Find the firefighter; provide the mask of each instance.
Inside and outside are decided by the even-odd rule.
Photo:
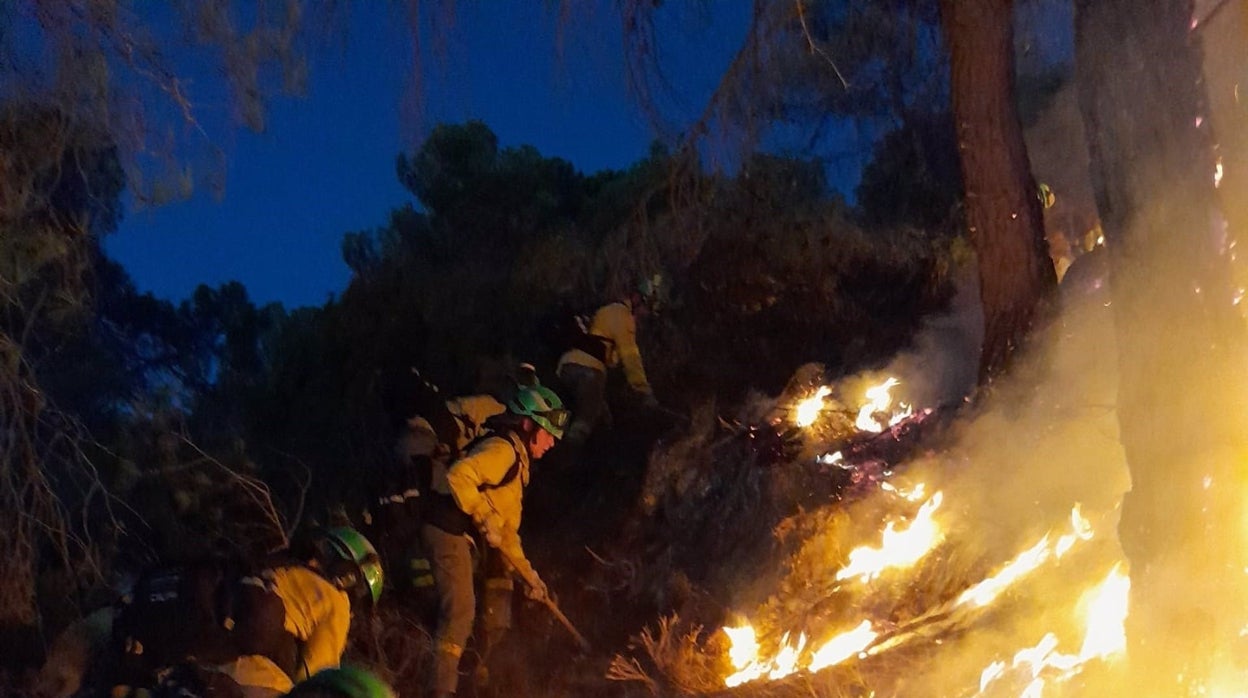
[[[189,662],[233,681],[247,697],[269,697],[288,692],[295,682],[328,668],[337,667],[346,645],[353,606],[371,608],[379,598],[384,584],[383,570],[374,547],[355,528],[341,527],[317,530],[289,552],[249,571],[217,561],[154,571],[142,577],[117,608],[112,635],[121,652],[114,694],[125,695],[130,687],[148,687],[169,667]]]
[[[567,444],[577,447],[586,441],[607,410],[605,399],[608,368],[621,367],[630,387],[641,396],[647,407],[659,407],[649,383],[636,337],[636,321],[656,309],[662,277],[645,278],[623,298],[600,307],[593,315],[585,330],[585,337],[563,353],[558,362],[556,374],[570,395],[574,418],[565,439]]]
[[[476,610],[474,583],[474,533],[485,539],[486,573],[481,645],[483,666],[491,649],[510,626],[513,574],[520,576],[528,586],[530,598],[545,599],[547,588],[525,556],[518,533],[524,489],[529,482],[531,463],[545,454],[562,436],[569,417],[557,395],[530,375],[524,377],[507,403],[508,411],[488,421],[489,434],[469,446],[465,454],[444,471],[436,469],[422,533],[432,560],[440,604],[435,641],[436,657],[431,689],[434,696],[451,696],[457,690],[459,662],[474,625]]]
[[[365,513],[365,520],[377,540],[388,568],[393,570],[395,587],[409,604],[424,613],[436,607],[430,561],[420,541],[422,494],[427,496],[434,469],[444,469],[469,444],[486,433],[485,424],[487,420],[506,411],[506,407],[493,396],[486,394],[469,395],[444,400],[434,386],[422,381],[414,390],[430,393],[419,412],[401,411],[395,416],[400,423],[400,433],[395,446],[394,462],[374,484],[373,495]]]

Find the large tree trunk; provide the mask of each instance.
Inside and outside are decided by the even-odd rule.
[[[1132,591],[1128,636],[1133,674],[1155,695],[1179,695],[1199,687],[1229,651],[1244,620],[1241,499],[1242,476],[1236,462],[1244,450],[1241,322],[1234,313],[1224,241],[1215,210],[1214,163],[1205,111],[1199,47],[1191,28],[1191,0],[1077,0],[1076,29],[1077,86],[1088,139],[1093,185],[1112,263],[1112,300],[1120,370],[1118,405],[1121,436],[1133,480],[1125,500],[1118,534],[1131,565]]]
[[[1196,13],[1201,20],[1196,30],[1205,49],[1203,65],[1217,154],[1223,165],[1220,195],[1221,208],[1227,220],[1230,240],[1248,240],[1248,176],[1248,97],[1245,93],[1244,73],[1248,68],[1248,0],[1197,0]],[[1238,287],[1248,286],[1248,259],[1241,252],[1232,269]]]
[[[1015,101],[1012,0],[941,0],[942,21],[950,50],[952,99],[965,186],[965,207],[970,238],[978,258],[985,327],[980,366],[981,382],[1000,372],[1033,325],[1042,303],[1053,294],[1056,281],[1044,237],[1042,210],[1031,173]]]

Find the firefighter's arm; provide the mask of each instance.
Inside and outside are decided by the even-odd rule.
[[[481,442],[469,453],[454,463],[448,471],[447,480],[453,497],[458,507],[479,523],[484,521],[491,509],[488,499],[479,491],[482,485],[496,484],[503,480],[517,458],[511,443],[502,438],[491,438]]]
[[[508,526],[504,526],[501,531],[500,540],[496,547],[515,572],[524,582],[528,589],[528,594],[532,599],[540,600],[548,597],[548,589],[524,553],[518,531]]]
[[[652,390],[647,378],[636,337],[636,322],[630,310],[622,304],[617,306],[619,310],[614,313],[612,320],[612,338],[626,378],[633,390],[643,394],[651,394]]]
[[[306,670],[308,677],[324,669],[337,667],[345,650],[350,623],[350,602],[345,592],[336,589],[334,594],[329,594],[319,599],[318,620],[304,643],[300,672]]]

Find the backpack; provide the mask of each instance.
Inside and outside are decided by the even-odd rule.
[[[609,352],[611,341],[605,338],[590,334],[589,330],[593,317],[593,312],[579,312],[566,303],[561,303],[554,310],[539,320],[538,327],[541,340],[555,351],[560,353],[572,349],[580,349],[600,361],[605,362]]]
[[[285,609],[279,595],[240,560],[226,556],[216,556],[184,564],[159,568],[146,572],[136,583],[132,591],[118,602],[113,637],[122,654],[114,683],[135,686],[153,686],[164,669],[191,661],[206,665],[227,663],[243,655],[263,654],[288,673],[295,671],[299,643],[284,629]]]
[[[415,416],[423,416],[435,413],[440,409],[445,410],[445,398],[437,387],[413,367],[404,367],[385,372],[382,387],[383,407],[391,417],[395,424],[400,424]]]

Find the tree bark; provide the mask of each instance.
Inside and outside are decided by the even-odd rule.
[[[1120,366],[1118,408],[1121,436],[1132,478],[1132,490],[1125,496],[1118,535],[1131,566],[1132,587],[1128,637],[1132,673],[1154,695],[1181,695],[1200,686],[1231,647],[1244,620],[1242,534],[1238,456],[1244,452],[1242,323],[1233,310],[1228,258],[1215,206],[1214,167],[1197,36],[1191,32],[1191,0],[1076,0],[1077,89],[1088,142],[1093,186],[1111,260],[1112,303]]]
[[[970,241],[977,254],[986,328],[980,362],[981,384],[1001,372],[1034,324],[1039,309],[1054,293],[1056,279],[1044,237],[1042,208],[1036,194],[1015,101],[1012,0],[941,0],[941,15],[950,54],[952,99],[965,189],[965,207]]]

